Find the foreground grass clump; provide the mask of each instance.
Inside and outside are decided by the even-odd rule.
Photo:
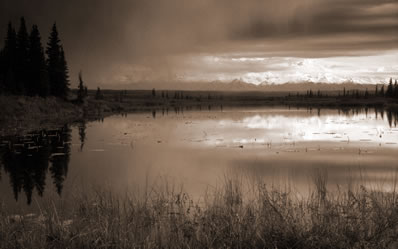
[[[390,193],[369,190],[362,186],[342,191],[327,192],[325,181],[319,176],[312,194],[307,197],[298,197],[291,192],[268,188],[264,183],[256,183],[249,187],[243,187],[240,181],[227,180],[222,188],[210,192],[198,205],[185,193],[163,185],[162,190],[154,189],[139,197],[130,195],[120,197],[105,191],[97,191],[93,194],[74,197],[73,210],[63,210],[52,205],[42,209],[42,214],[25,216],[12,216],[0,210],[0,248],[398,248],[398,199],[394,190]]]

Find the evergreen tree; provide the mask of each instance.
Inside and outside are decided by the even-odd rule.
[[[60,97],[65,99],[67,96],[69,90],[69,86],[68,69],[63,49],[60,43],[60,40],[58,34],[57,28],[55,22],[52,28],[47,46],[46,52],[47,56],[47,68],[49,77],[50,89],[51,94],[55,96]]]
[[[378,85],[376,85],[375,92],[375,96],[378,96]]]
[[[82,103],[84,100],[85,96],[84,89],[84,85],[82,77],[82,72],[79,72],[79,81],[77,97],[78,102]]]
[[[152,90],[152,97],[156,97],[156,92],[154,87]]]
[[[384,96],[385,92],[384,94],[384,85],[382,85],[380,92],[380,96]]]
[[[393,95],[393,86],[392,79],[391,77],[389,84],[387,88],[386,95],[388,97],[392,97]]]
[[[26,27],[25,19],[22,17],[20,21],[20,27],[16,39],[16,89],[15,93],[19,94],[23,93],[28,86],[29,82],[28,72],[29,74],[28,63],[29,63],[28,58],[29,39],[28,34]]]
[[[4,91],[11,93],[16,92],[16,81],[15,77],[16,73],[16,33],[11,22],[8,24],[8,28],[3,51],[3,66],[0,70],[2,71],[1,73],[2,79],[0,79],[2,83]]]
[[[100,88],[98,87],[96,92],[95,99],[98,99],[96,100],[101,99],[102,99],[102,94]]]
[[[47,44],[46,55],[47,53],[47,68],[49,76],[50,90],[51,95],[58,96],[59,96],[59,77],[60,45],[60,41],[58,37],[58,32],[56,26],[56,24],[54,24],[50,35],[49,41]]]
[[[40,34],[37,26],[33,24],[32,30],[29,37],[29,44],[30,44],[28,53],[29,63],[29,85],[27,85],[26,90],[27,94],[31,96],[38,95],[42,97],[46,97],[49,93],[48,78],[46,65],[43,47],[42,47]]]
[[[59,71],[60,77],[60,97],[66,99],[69,91],[69,72],[67,64],[63,47],[61,45],[60,60],[60,73]]]
[[[393,94],[395,98],[398,98],[398,84],[397,80],[395,80],[394,87],[394,94]]]

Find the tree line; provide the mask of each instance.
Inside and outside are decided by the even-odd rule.
[[[397,79],[395,79],[395,83],[393,85],[393,80],[391,77],[390,80],[386,90],[384,85],[383,84],[381,88],[380,91],[376,85],[375,95],[380,96],[388,97],[393,98],[397,98],[398,100],[398,84]]]
[[[38,96],[42,97],[53,96],[66,99],[69,91],[69,83],[68,68],[64,50],[57,29],[56,23],[53,24],[45,50],[44,49],[41,40],[41,36],[37,25],[33,25],[29,33],[28,33],[25,20],[22,16],[17,33],[11,22],[9,22],[5,39],[4,46],[0,51],[0,94]]]
[[[396,78],[394,84],[392,78],[390,78],[389,83],[388,85],[376,85],[375,88],[374,92],[369,92],[367,88],[365,91],[355,90],[346,90],[346,88],[344,88],[342,92],[338,91],[338,97],[363,98],[374,97],[378,97],[393,98],[398,99],[398,82]],[[319,90],[315,92],[311,90],[307,90],[306,94],[303,96],[308,97],[328,97],[328,94],[323,93]],[[297,97],[301,96],[300,93],[297,93]],[[292,96],[289,92],[289,97]]]

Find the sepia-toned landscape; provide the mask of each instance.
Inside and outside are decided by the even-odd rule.
[[[279,248],[398,248],[398,3],[393,0],[279,0],[189,0],[48,1],[0,0],[0,248]]]

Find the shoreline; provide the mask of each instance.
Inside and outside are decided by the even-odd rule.
[[[0,96],[0,136],[23,134],[35,130],[55,128],[68,123],[74,123],[83,120],[93,120],[121,113],[151,112],[164,109],[210,110],[221,109],[229,107],[273,107],[278,106],[321,109],[322,108],[342,109],[361,108],[372,108],[398,112],[398,100],[376,97],[355,99],[339,97],[318,97],[272,96],[272,94],[249,93],[207,92],[184,92],[178,91],[183,97],[177,99],[161,96],[154,96],[149,91],[133,91],[122,95],[116,91],[108,93],[101,99],[95,99],[94,92],[91,92],[83,104],[79,105],[70,101],[66,101],[52,97],[47,98],[20,96]]]

